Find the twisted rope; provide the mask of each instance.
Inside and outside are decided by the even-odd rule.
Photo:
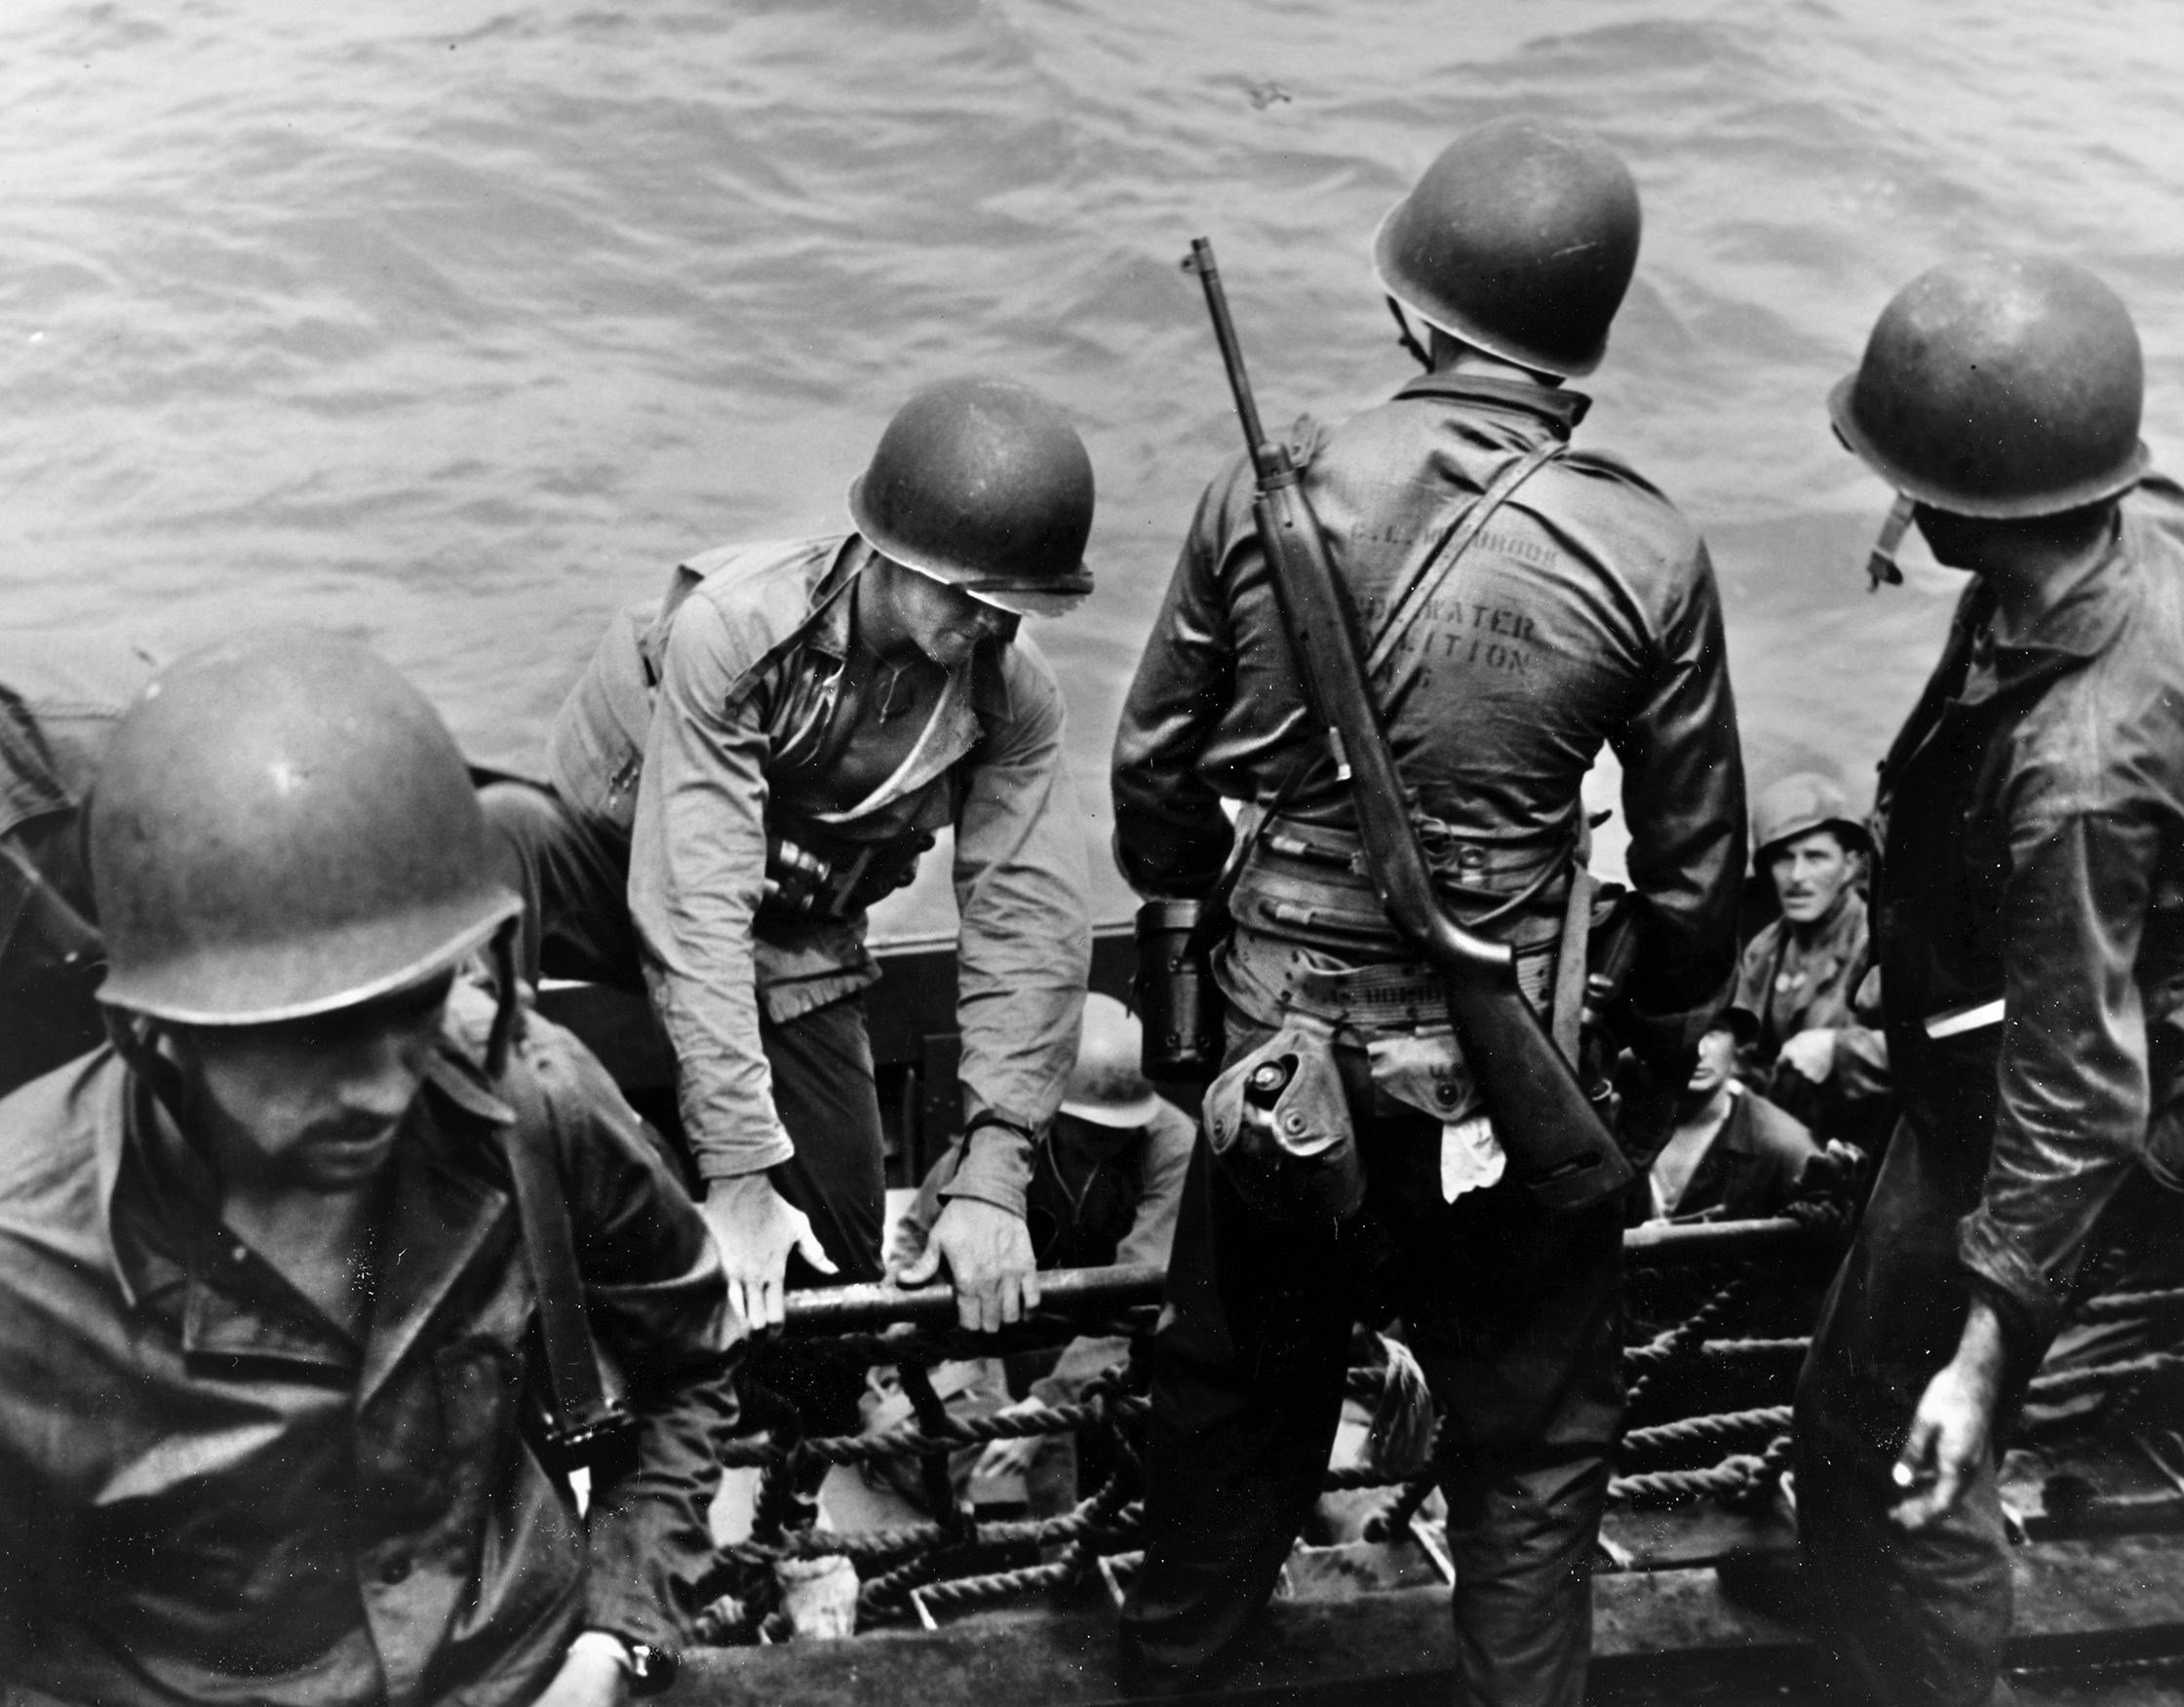
[[[722,1569],[764,1571],[779,1559],[847,1556],[867,1577],[859,1592],[860,1622],[898,1621],[910,1612],[912,1591],[931,1610],[962,1610],[1040,1591],[1059,1591],[1091,1575],[1104,1556],[1131,1557],[1142,1528],[1141,1470],[1132,1433],[1150,1411],[1137,1368],[1110,1370],[1086,1388],[1080,1402],[980,1417],[955,1416],[941,1406],[918,1360],[994,1350],[994,1337],[898,1327],[884,1333],[843,1336],[835,1343],[899,1367],[916,1416],[878,1436],[803,1437],[793,1408],[757,1406],[768,1434],[731,1447],[723,1461],[761,1469],[759,1522],[750,1540],[721,1550]],[[911,1455],[944,1470],[948,1454],[996,1441],[1067,1433],[1099,1440],[1110,1455],[1113,1471],[1095,1493],[1056,1518],[975,1525],[966,1511],[948,1520],[859,1532],[817,1532],[797,1526],[803,1509],[796,1490],[827,1464],[868,1464]],[[1616,1508],[1659,1509],[1711,1499],[1747,1507],[1771,1497],[1793,1456],[1787,1404],[1687,1416],[1631,1431],[1624,1438],[1607,1498]],[[1678,1374],[1782,1365],[1805,1357],[1808,1338],[1716,1338],[1765,1278],[1755,1265],[1740,1262],[1688,1318],[1622,1355],[1631,1400],[1663,1398],[1662,1383]],[[1398,1490],[1365,1529],[1369,1538],[1388,1539],[1406,1532],[1440,1475],[1437,1452],[1424,1470],[1405,1477],[1362,1465],[1328,1470],[1322,1484],[1327,1491]],[[2163,1352],[2038,1376],[2032,1395],[2050,1400],[2184,1373],[2184,1352]],[[706,1610],[700,1639],[744,1642],[788,1631],[767,1584],[740,1599],[724,1595]],[[2096,1297],[2077,1306],[2075,1321],[2107,1321],[2184,1308],[2184,1288]],[[948,1575],[998,1548],[1063,1546],[1062,1556],[1010,1569]],[[1816,1199],[1786,1211],[1815,1233],[1839,1231],[1851,1219],[1844,1204]],[[1719,1462],[1701,1467],[1635,1468],[1707,1451],[1727,1451]],[[1345,1391],[1360,1398],[1379,1394],[1379,1372],[1350,1371]],[[1063,1325],[1051,1321],[1023,1327],[1050,1344]]]
[[[1699,1447],[1723,1448],[1769,1440],[1790,1427],[1792,1407],[1785,1405],[1734,1412],[1699,1415],[1625,1433],[1618,1460],[1627,1466],[1636,1460],[1669,1455],[1683,1450]]]

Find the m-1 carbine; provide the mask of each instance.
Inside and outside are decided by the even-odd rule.
[[[1261,425],[1209,241],[1195,239],[1188,265],[1199,275],[1257,477],[1254,516],[1307,704],[1329,734],[1338,772],[1349,782],[1354,815],[1377,892],[1396,929],[1441,976],[1454,1031],[1478,1081],[1515,1177],[1544,1208],[1576,1210],[1614,1195],[1629,1184],[1634,1171],[1517,983],[1513,949],[1466,929],[1437,893],[1366,675],[1356,620],[1287,446],[1268,441]]]

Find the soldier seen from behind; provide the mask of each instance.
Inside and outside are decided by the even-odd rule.
[[[1207,1125],[1237,1137],[1219,1162],[1201,1142],[1187,1181],[1153,1362],[1144,1564],[1123,1610],[1124,1665],[1143,1688],[1184,1690],[1234,1654],[1315,1501],[1342,1406],[1353,1322],[1400,1319],[1442,1407],[1460,1700],[1574,1705],[1582,1697],[1591,1625],[1588,1576],[1620,1415],[1621,1201],[1551,1214],[1520,1183],[1448,1023],[1447,985],[1396,933],[1366,872],[1349,787],[1305,699],[1254,518],[1254,466],[1239,457],[1205,491],[1125,705],[1112,767],[1119,865],[1144,897],[1228,908],[1214,968],[1229,1006],[1224,1070],[1206,1099]],[[1424,325],[1426,371],[1332,432],[1300,429],[1304,488],[1371,649],[1388,739],[1439,893],[1473,929],[1514,946],[1519,986],[1573,1049],[1584,984],[1581,779],[1604,745],[1621,757],[1642,949],[1616,1013],[1649,1108],[1672,1102],[1732,973],[1745,834],[1741,768],[1714,579],[1701,540],[1669,501],[1618,459],[1571,446],[1589,402],[1563,382],[1596,368],[1637,258],[1638,193],[1623,164],[1599,143],[1522,118],[1492,123],[1455,140],[1383,223],[1374,251],[1385,291]]]

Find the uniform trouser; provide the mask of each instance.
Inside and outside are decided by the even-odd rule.
[[[1856,1238],[1829,1294],[1799,1383],[1794,1425],[1799,1524],[1815,1626],[1843,1674],[1879,1700],[1930,1707],[1969,1707],[1987,1699],[1997,1683],[2012,1607],[2008,1548],[1992,1458],[1979,1466],[1954,1512],[1913,1534],[1890,1520],[1898,1494],[1890,1476],[1925,1384],[1954,1355],[1968,1308],[1968,1285],[1955,1254],[1956,1222],[1977,1203],[1988,1156],[1978,1143],[1951,1143],[1905,1117],[1892,1137]]]
[[[1143,1566],[1123,1612],[1123,1643],[1147,1663],[1182,1671],[1219,1659],[1266,1602],[1319,1490],[1341,1411],[1352,1322],[1397,1314],[1443,1409],[1460,1701],[1578,1707],[1590,1645],[1590,1570],[1620,1415],[1621,1206],[1550,1219],[1510,1184],[1441,1202],[1438,1183],[1439,1124],[1420,1114],[1376,1109],[1362,1053],[1339,1051],[1368,1181],[1365,1208],[1339,1227],[1271,1222],[1239,1196],[1201,1140],[1184,1193],[1161,1323],[1153,1342]],[[1230,1020],[1230,1061],[1268,1035]]]
[[[1956,1257],[1956,1225],[1979,1201],[1988,1162],[1984,1133],[1951,1138],[1907,1115],[1897,1123],[1855,1240],[1830,1292],[1799,1383],[1794,1424],[1799,1528],[1814,1623],[1842,1675],[1889,1707],[1968,1707],[2013,1698],[2000,1672],[2013,1609],[2008,1550],[1993,1454],[1978,1466],[1954,1511],[1914,1534],[1890,1520],[1898,1495],[1890,1475],[1926,1384],[1955,1354],[1969,1306],[1969,1285]],[[2096,1254],[2113,1240],[2164,1259],[2184,1235],[2184,1203],[2139,1177],[2115,1201],[2092,1236]],[[2020,1392],[2007,1393],[1994,1426],[1997,1451],[2014,1424]]]
[[[793,1254],[786,1278],[791,1289],[868,1282],[880,1278],[884,1201],[884,1147],[870,1042],[860,998],[852,996],[780,1023],[760,1017],[760,1037],[772,1076],[775,1109],[797,1149],[793,1158],[767,1171],[781,1196],[806,1214],[838,1273],[828,1277]],[[520,939],[520,969],[534,983],[542,974],[644,990],[638,940],[627,903],[629,844],[587,824],[548,790],[524,783],[496,783],[480,796],[504,862],[504,875],[526,900]],[[783,1356],[771,1346],[758,1349],[745,1366],[759,1381],[797,1401],[808,1428],[829,1434],[856,1432],[864,1371],[829,1365],[814,1354]]]

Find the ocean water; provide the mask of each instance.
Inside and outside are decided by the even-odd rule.
[[[677,556],[716,543],[843,527],[842,494],[891,409],[916,385],[963,371],[1008,374],[1053,394],[1082,427],[1099,474],[1095,600],[1037,633],[1064,674],[1089,834],[1106,841],[1105,758],[1117,705],[1199,485],[1236,437],[1195,286],[1176,265],[1193,234],[1216,238],[1267,413],[1343,415],[1406,377],[1365,258],[1379,217],[1454,132],[1491,116],[1524,111],[1592,128],[1627,157],[1646,202],[1644,252],[1580,440],[1625,452],[1707,529],[1722,577],[1754,781],[1818,762],[1862,781],[1931,660],[1956,580],[1914,560],[1910,586],[1869,597],[1858,569],[1888,494],[1831,441],[1821,402],[1892,290],[1927,265],[1982,247],[2063,252],[2095,268],[2132,306],[2148,351],[2148,441],[2170,467],[2184,446],[2184,15],[2171,0],[2094,0],[2040,9],[1992,0],[660,0],[625,7],[501,0],[11,2],[0,22],[0,528],[11,625],[108,629],[171,649],[239,623],[307,621],[367,637],[422,681],[479,758],[534,769],[545,726],[616,603],[656,593]],[[924,882],[893,922],[913,929],[943,906]],[[1103,872],[1098,910],[1120,917],[1128,898]]]

